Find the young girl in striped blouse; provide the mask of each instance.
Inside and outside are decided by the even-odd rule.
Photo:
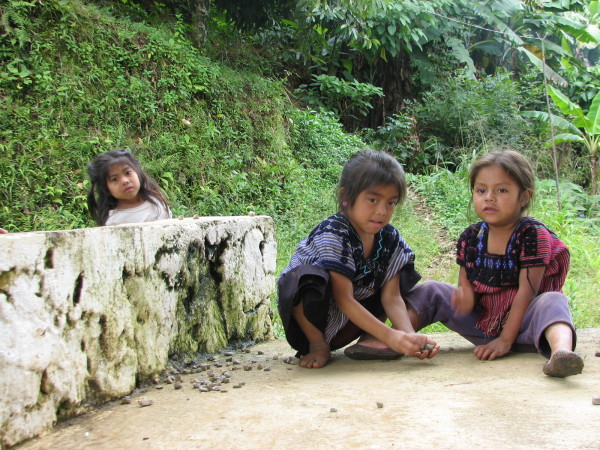
[[[297,352],[302,368],[322,368],[329,360],[331,351],[345,346],[360,337],[359,342],[344,349],[345,356],[355,359],[396,359],[404,354],[422,359],[434,357],[440,348],[429,336],[416,334],[408,315],[404,300],[411,298],[421,301],[449,295],[451,290],[444,289],[450,285],[434,282],[416,284],[420,277],[414,268],[414,254],[397,230],[389,223],[397,205],[401,204],[406,195],[406,183],[402,167],[391,155],[371,150],[363,150],[352,156],[344,166],[338,188],[338,213],[325,219],[298,245],[289,265],[283,270],[278,283],[279,292],[278,306],[288,342]],[[385,325],[385,318],[390,318],[392,326]]]
[[[474,209],[481,221],[470,226],[460,236],[457,246],[457,262],[460,266],[459,286],[451,295],[451,309],[443,305],[434,308],[413,303],[409,309],[414,320],[417,315],[418,327],[440,320],[476,345],[474,353],[479,360],[493,360],[512,351],[537,351],[548,359],[542,370],[547,376],[564,377],[581,373],[583,366],[583,359],[574,352],[576,335],[567,299],[561,291],[569,266],[570,259],[568,247],[541,222],[523,215],[534,193],[535,182],[533,172],[527,160],[517,152],[509,150],[486,154],[472,166],[469,178]]]

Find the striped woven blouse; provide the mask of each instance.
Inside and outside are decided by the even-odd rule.
[[[392,278],[409,262],[413,263],[415,255],[396,229],[389,224],[376,234],[373,251],[369,258],[365,258],[361,239],[346,217],[338,214],[328,217],[312,230],[308,237],[299,243],[289,265],[282,271],[282,275],[300,265],[316,265],[327,271],[333,271],[343,275],[351,280],[354,288],[354,298],[359,302],[370,297]],[[337,307],[336,303],[331,299],[325,336],[328,343],[348,322],[348,318]]]
[[[465,268],[467,277],[471,283],[474,291],[479,297],[476,308],[482,312],[477,322],[476,326],[492,337],[501,332],[518,289],[519,273],[522,268],[546,266],[538,294],[552,291],[561,292],[569,268],[570,258],[568,247],[551,231],[542,223],[526,216],[520,220],[508,242],[504,255],[491,254],[487,252],[488,224],[482,221],[472,225],[463,232],[457,243],[457,263]]]

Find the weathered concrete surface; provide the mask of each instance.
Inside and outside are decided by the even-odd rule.
[[[148,379],[165,368],[169,356],[178,353],[211,352],[237,341],[260,340],[271,337],[270,296],[273,292],[276,251],[273,221],[268,217],[207,217],[198,219],[171,220],[142,224],[53,232],[18,233],[0,236],[0,444],[11,445],[36,435],[60,419],[85,411],[91,406],[122,396],[132,391],[138,381]]]
[[[216,359],[224,367],[211,366],[215,372],[230,371],[232,375],[227,393],[201,393],[191,387],[191,380],[207,373],[185,375],[183,389],[177,390],[165,383],[161,391],[151,387],[147,392],[135,394],[131,404],[116,403],[61,425],[47,435],[24,444],[21,449],[200,449],[211,448],[234,449],[345,449],[349,448],[472,449],[500,448],[505,449],[600,449],[600,405],[592,405],[592,398],[600,395],[600,357],[593,356],[600,347],[600,329],[579,330],[578,352],[586,361],[583,374],[564,379],[550,378],[541,373],[545,359],[536,354],[512,354],[494,361],[478,361],[472,354],[472,345],[454,333],[434,334],[434,338],[441,346],[441,352],[431,360],[420,361],[412,357],[394,361],[352,361],[337,350],[330,364],[323,369],[309,370],[281,361],[294,354],[285,341],[278,340],[253,346],[250,354],[236,353],[233,357],[253,367],[252,371],[234,370],[224,354]],[[153,406],[141,408],[137,402],[142,397],[153,399]],[[231,387],[241,382],[247,383],[237,390]],[[259,364],[271,371],[257,370]]]

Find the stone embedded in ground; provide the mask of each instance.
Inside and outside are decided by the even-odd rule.
[[[183,385],[182,382],[178,381],[174,383],[174,389],[177,390],[182,389]]]
[[[330,408],[330,412],[334,413],[338,411],[337,410],[336,408]]]
[[[129,397],[123,397],[121,400],[121,404],[131,404],[131,398]]]
[[[600,397],[593,397],[592,400],[592,404],[595,405],[600,405]]]
[[[378,408],[383,408],[383,406],[384,406],[382,402],[378,402],[376,403]]]
[[[600,357],[600,350],[597,350],[595,353],[596,358],[597,357]]]
[[[138,400],[138,405],[139,403],[140,407],[145,407],[149,406],[153,404],[153,400],[148,398],[140,398],[142,399]]]

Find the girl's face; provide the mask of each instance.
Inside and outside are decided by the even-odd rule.
[[[133,168],[128,163],[117,163],[110,166],[107,175],[107,187],[112,196],[118,200],[117,208],[121,209],[125,209],[134,207],[144,203],[140,195],[139,196],[140,184],[139,177]]]
[[[389,223],[399,200],[399,193],[397,189],[394,185],[378,185],[361,192],[357,197],[354,202],[345,212],[346,216],[363,241],[364,242],[371,238]]]
[[[523,191],[514,179],[503,169],[497,166],[488,166],[481,169],[476,177],[473,190],[473,203],[477,216],[487,222],[491,227],[514,226],[521,217],[523,207],[528,204],[531,193],[530,191]]]

